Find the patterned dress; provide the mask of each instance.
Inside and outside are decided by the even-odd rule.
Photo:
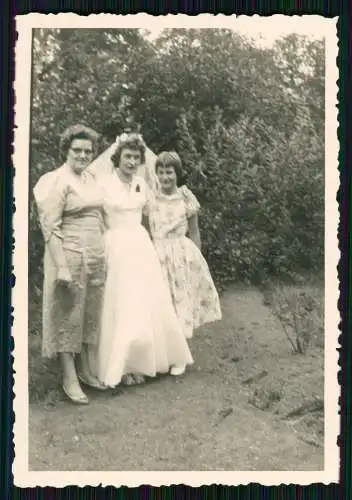
[[[160,193],[151,197],[148,207],[150,229],[163,271],[164,277],[168,283],[176,312],[186,338],[192,338],[194,330],[203,324],[221,319],[221,312],[219,298],[207,264],[198,247],[186,236],[188,231],[188,219],[199,211],[199,204],[195,196],[186,186],[181,186],[173,195],[165,195]]]
[[[102,198],[92,176],[84,172],[78,178],[67,165],[63,166],[42,176],[33,191],[38,210],[40,224],[45,243],[43,301],[43,330],[42,351],[43,357],[52,357],[61,352],[79,353],[83,343],[96,345],[100,328],[101,314],[101,305],[105,279],[105,268],[102,209]],[[57,269],[47,244],[53,234],[61,240],[67,264],[72,276],[72,295],[56,284]]]

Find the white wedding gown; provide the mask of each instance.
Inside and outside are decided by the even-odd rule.
[[[101,184],[104,194],[104,209],[108,228],[106,235],[107,276],[102,316],[102,329],[97,354],[97,376],[102,383],[111,387],[118,385],[123,375],[129,373],[138,373],[152,377],[159,373],[167,373],[172,365],[189,364],[193,363],[192,356],[177,319],[173,306],[169,290],[164,280],[156,251],[146,229],[141,224],[142,212],[147,200],[147,186],[143,178],[135,176],[129,191],[114,171]]]

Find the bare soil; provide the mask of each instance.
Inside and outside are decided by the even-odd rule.
[[[324,364],[323,339],[315,339],[305,355],[294,354],[279,324],[266,305],[261,292],[253,288],[237,288],[226,292],[222,298],[223,321],[201,328],[190,343],[195,363],[182,378],[162,376],[142,386],[121,388],[113,392],[87,391],[92,403],[85,407],[73,406],[61,392],[59,372],[55,363],[44,363],[40,357],[39,306],[34,303],[31,324],[29,361],[30,365],[29,452],[30,470],[284,470],[323,470],[324,412],[323,405],[324,383]]]

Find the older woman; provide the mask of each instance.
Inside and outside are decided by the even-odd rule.
[[[60,147],[65,163],[55,170],[44,174],[39,180],[34,189],[34,195],[38,210],[41,228],[45,243],[43,303],[43,326],[42,353],[44,357],[53,357],[59,355],[63,373],[63,390],[72,401],[79,404],[88,404],[89,400],[80,385],[79,380],[85,384],[97,388],[103,388],[91,373],[89,367],[89,349],[97,344],[100,325],[102,295],[105,281],[105,262],[103,237],[102,200],[93,177],[85,171],[92,160],[95,153],[98,135],[92,130],[82,125],[77,125],[67,129],[61,137]]]

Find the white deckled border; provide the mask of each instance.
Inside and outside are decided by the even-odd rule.
[[[16,243],[13,262],[16,276],[16,285],[13,291],[12,304],[14,308],[13,334],[15,342],[14,358],[15,382],[14,391],[16,395],[14,401],[15,422],[14,426],[15,458],[13,466],[14,484],[19,487],[85,485],[137,486],[145,483],[154,486],[177,484],[196,486],[213,484],[234,485],[254,482],[265,485],[325,483],[338,482],[339,462],[339,451],[336,443],[339,432],[338,399],[340,392],[337,380],[338,364],[338,333],[339,313],[337,308],[338,288],[337,266],[339,258],[337,234],[338,220],[338,207],[336,196],[339,184],[338,168],[337,111],[337,89],[338,69],[336,64],[337,48],[336,19],[329,19],[314,15],[292,16],[277,15],[266,18],[255,16],[233,16],[203,14],[198,16],[175,15],[155,16],[144,14],[121,16],[106,14],[83,16],[71,13],[51,14],[31,14],[16,17],[18,40],[16,48],[16,63],[15,148],[13,159],[16,170],[14,185],[16,212],[14,216],[14,228]],[[291,32],[324,36],[326,41],[326,123],[325,256],[325,336],[325,471],[290,471],[284,472],[188,471],[166,472],[162,471],[106,472],[53,471],[49,472],[28,471],[28,257],[28,187],[30,108],[31,46],[32,27],[53,28],[57,27],[132,28],[144,28],[156,33],[165,27],[202,28],[230,28],[241,33],[257,36],[263,35],[263,43],[270,43],[270,34],[275,33],[281,35]]]

